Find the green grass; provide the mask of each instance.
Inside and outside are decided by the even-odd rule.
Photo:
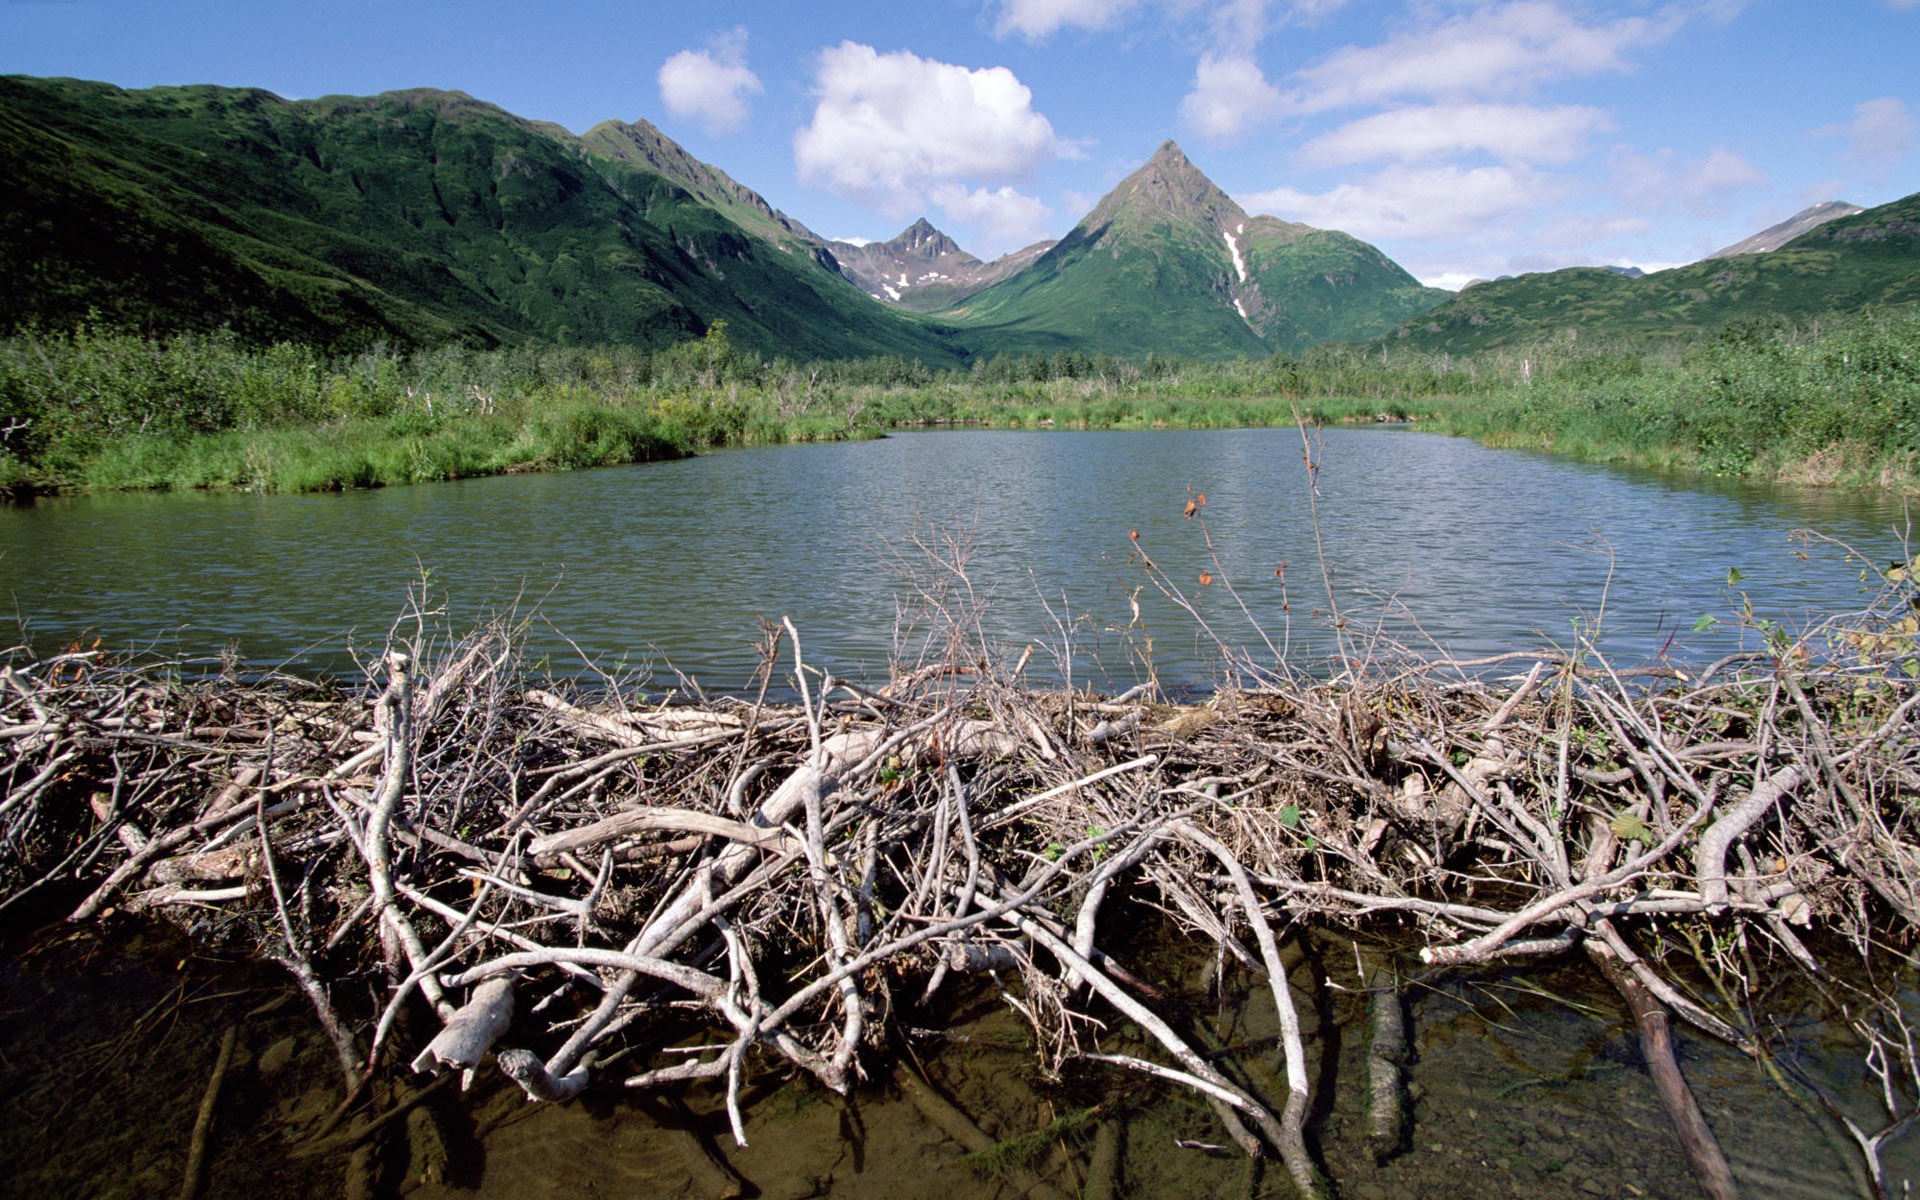
[[[291,343],[250,350],[230,333],[149,339],[85,324],[70,334],[27,333],[0,341],[0,489],[234,488],[311,491],[647,461],[719,447],[875,436],[893,428],[956,424],[1006,428],[1226,428],[1402,419],[1496,445],[1676,471],[1913,489],[1920,474],[1920,307],[1802,325],[1745,323],[1689,345],[1556,339],[1470,357],[1395,348],[1338,346],[1229,362],[1130,360],[1072,352],[994,357],[968,371],[934,372],[914,360],[890,357],[802,365],[740,351],[722,326],[704,338],[653,353],[629,347],[466,349],[328,356]]]
[[[1920,311],[1909,310],[1828,323],[1819,331],[1783,324],[1737,326],[1667,357],[1586,360],[1583,364],[1475,396],[1456,398],[1439,410],[1432,427],[1502,446],[1545,450],[1585,459],[1715,475],[1914,489],[1920,471]]]

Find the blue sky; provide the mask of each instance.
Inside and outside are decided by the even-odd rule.
[[[1374,243],[1425,281],[1451,287],[1474,277],[1583,264],[1671,265],[1693,260],[1825,198],[1874,206],[1920,190],[1920,0],[1493,0],[922,0],[918,3],[524,3],[351,0],[279,1],[0,0],[0,72],[87,77],[131,87],[201,82],[264,87],[290,99],[425,86],[459,89],[519,114],[582,131],[603,119],[646,119],[823,236],[886,239],[923,214],[982,258],[1061,234],[1169,137],[1246,209],[1349,232]]]

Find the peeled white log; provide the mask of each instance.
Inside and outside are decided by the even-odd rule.
[[[514,996],[511,978],[503,976],[486,980],[476,988],[467,1003],[454,1012],[442,1030],[410,1064],[415,1072],[422,1072],[438,1066],[455,1068],[463,1071],[462,1090],[470,1085],[474,1071],[492,1046],[511,1024],[514,1011]]]

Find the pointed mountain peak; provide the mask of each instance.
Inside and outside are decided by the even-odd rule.
[[[1166,140],[1146,163],[1116,186],[1081,224],[1083,230],[1102,239],[1140,227],[1191,226],[1211,240],[1222,232],[1236,232],[1248,221],[1247,213],[1193,164],[1174,141]]]
[[[1175,141],[1168,138],[1158,149],[1149,161],[1148,166],[1158,165],[1163,168],[1186,169],[1193,169],[1193,165]]]
[[[885,246],[898,253],[917,252],[926,257],[933,257],[946,254],[963,253],[957,243],[930,223],[925,217],[921,217],[904,231]]]

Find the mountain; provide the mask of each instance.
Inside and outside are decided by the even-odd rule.
[[[1206,177],[1170,140],[1141,168],[1120,182],[1067,236],[1037,257],[1029,267],[941,313],[976,353],[1073,349],[1138,356],[1149,352],[1213,357],[1258,356],[1332,339],[1373,337],[1430,308],[1449,293],[1424,287],[1376,249],[1345,234],[1249,215]]]
[[[932,312],[957,304],[969,296],[1024,269],[1055,243],[1048,240],[986,263],[966,251],[922,217],[891,241],[862,243],[835,241],[827,244],[844,274],[874,298],[915,311]]]
[[[1573,333],[1584,337],[1677,339],[1705,334],[1735,321],[1757,319],[1808,320],[1870,306],[1920,303],[1920,193],[1886,205],[1825,221],[1776,250],[1712,259],[1631,279],[1597,268],[1570,268],[1477,285],[1396,330],[1387,341],[1413,348],[1462,353],[1525,344]]]
[[[1725,258],[1745,254],[1769,252],[1780,248],[1801,235],[1826,222],[1865,211],[1859,206],[1841,201],[1826,201],[1807,208],[1789,218],[1743,240],[1706,256],[1707,260]]]
[[[697,200],[723,214],[740,227],[789,252],[802,251],[829,270],[840,273],[840,265],[826,250],[827,242],[804,225],[774,208],[764,197],[714,167],[696,159],[645,119],[631,123],[609,120],[590,128],[578,141],[590,153],[656,173],[686,189]]]
[[[598,127],[585,139],[454,92],[419,90],[293,102],[261,90],[192,86],[131,91],[85,81],[0,77],[0,176],[9,182],[0,217],[0,264],[11,293],[0,326],[68,325],[89,315],[147,331],[231,326],[249,340],[295,339],[341,348],[390,343],[614,342],[658,347],[699,335],[722,319],[740,346],[801,359],[887,354],[954,364],[963,354],[939,327],[874,303],[808,248],[803,228],[787,246],[753,228],[756,196],[686,156],[649,126]],[[768,208],[758,219],[771,228],[782,219]]]

